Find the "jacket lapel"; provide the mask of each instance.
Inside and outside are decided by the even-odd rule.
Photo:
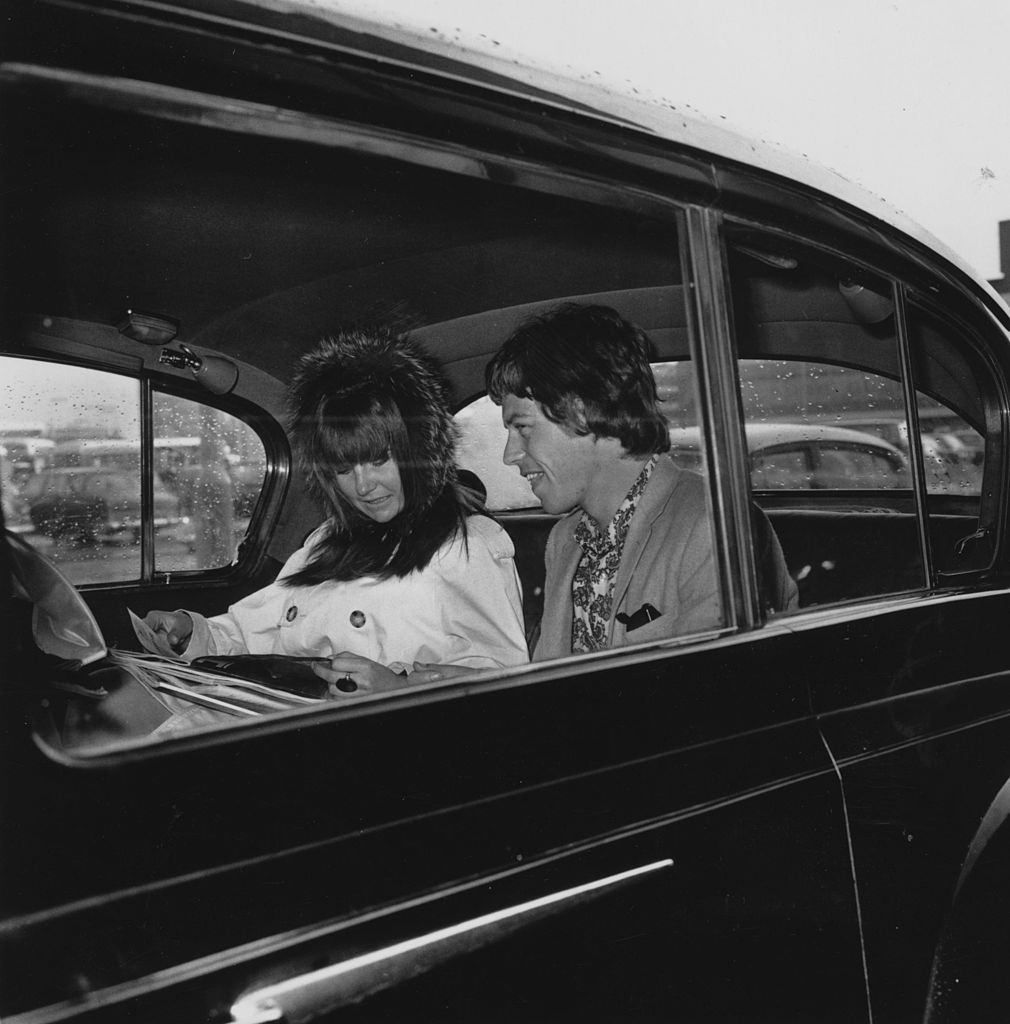
[[[575,573],[582,555],[582,549],[574,538],[574,524],[577,518],[570,524],[570,529],[562,544],[557,556],[554,575],[556,580],[555,589],[545,593],[545,603],[541,621],[541,629],[534,660],[542,660],[546,657],[559,657],[570,653],[573,611],[572,602],[572,585]]]
[[[672,497],[680,471],[667,456],[661,455],[632,519],[626,539],[614,585],[610,622],[608,624],[608,638],[613,641],[616,613],[622,610],[630,586],[657,519],[664,511]],[[638,609],[629,609],[632,613]]]

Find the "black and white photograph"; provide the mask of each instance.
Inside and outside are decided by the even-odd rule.
[[[1010,6],[994,1],[511,0],[0,0],[0,1022],[10,1024],[999,1024],[1010,1018]]]

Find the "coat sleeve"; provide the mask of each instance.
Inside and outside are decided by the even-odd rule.
[[[707,516],[697,516],[692,523],[684,547],[683,559],[677,577],[679,613],[676,618],[672,635],[678,636],[711,629],[722,621],[720,596],[710,521]]]
[[[278,622],[291,591],[276,581],[233,605],[223,614],[207,617],[195,612],[187,612],[193,622],[193,632],[186,650],[181,656],[186,662],[205,655],[227,655],[271,653]],[[278,574],[278,580],[297,571],[305,565],[317,538],[321,533],[322,527],[307,538],[305,544],[289,558]]]
[[[442,636],[433,646],[441,647],[436,656],[417,658],[475,668],[495,668],[523,664],[529,660],[524,631],[521,586],[514,561],[514,549],[508,534],[493,521],[483,516],[472,516],[469,521],[466,546],[459,541],[450,546],[425,572],[435,572]]]

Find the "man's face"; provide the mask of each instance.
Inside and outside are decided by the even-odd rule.
[[[531,399],[506,394],[502,403],[502,420],[509,434],[502,460],[507,465],[516,466],[529,483],[533,492],[547,512],[554,514],[567,512],[578,506],[584,506],[586,495],[590,494],[599,468],[597,440],[591,435],[580,436],[547,418],[538,403]]]

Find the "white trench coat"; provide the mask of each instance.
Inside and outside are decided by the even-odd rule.
[[[279,581],[305,566],[314,542],[325,527],[318,528],[287,561],[275,582],[230,607],[227,613],[209,618],[189,611],[195,628],[183,658],[188,661],[206,654],[272,654],[329,657],[345,651],[377,661],[397,671],[410,670],[414,660],[489,669],[528,662],[523,623],[521,587],[515,566],[513,542],[503,529],[485,516],[475,515],[467,519],[467,546],[459,536],[442,546],[425,569],[402,578],[377,579],[371,576],[348,582],[331,581],[309,586],[284,587]]]

